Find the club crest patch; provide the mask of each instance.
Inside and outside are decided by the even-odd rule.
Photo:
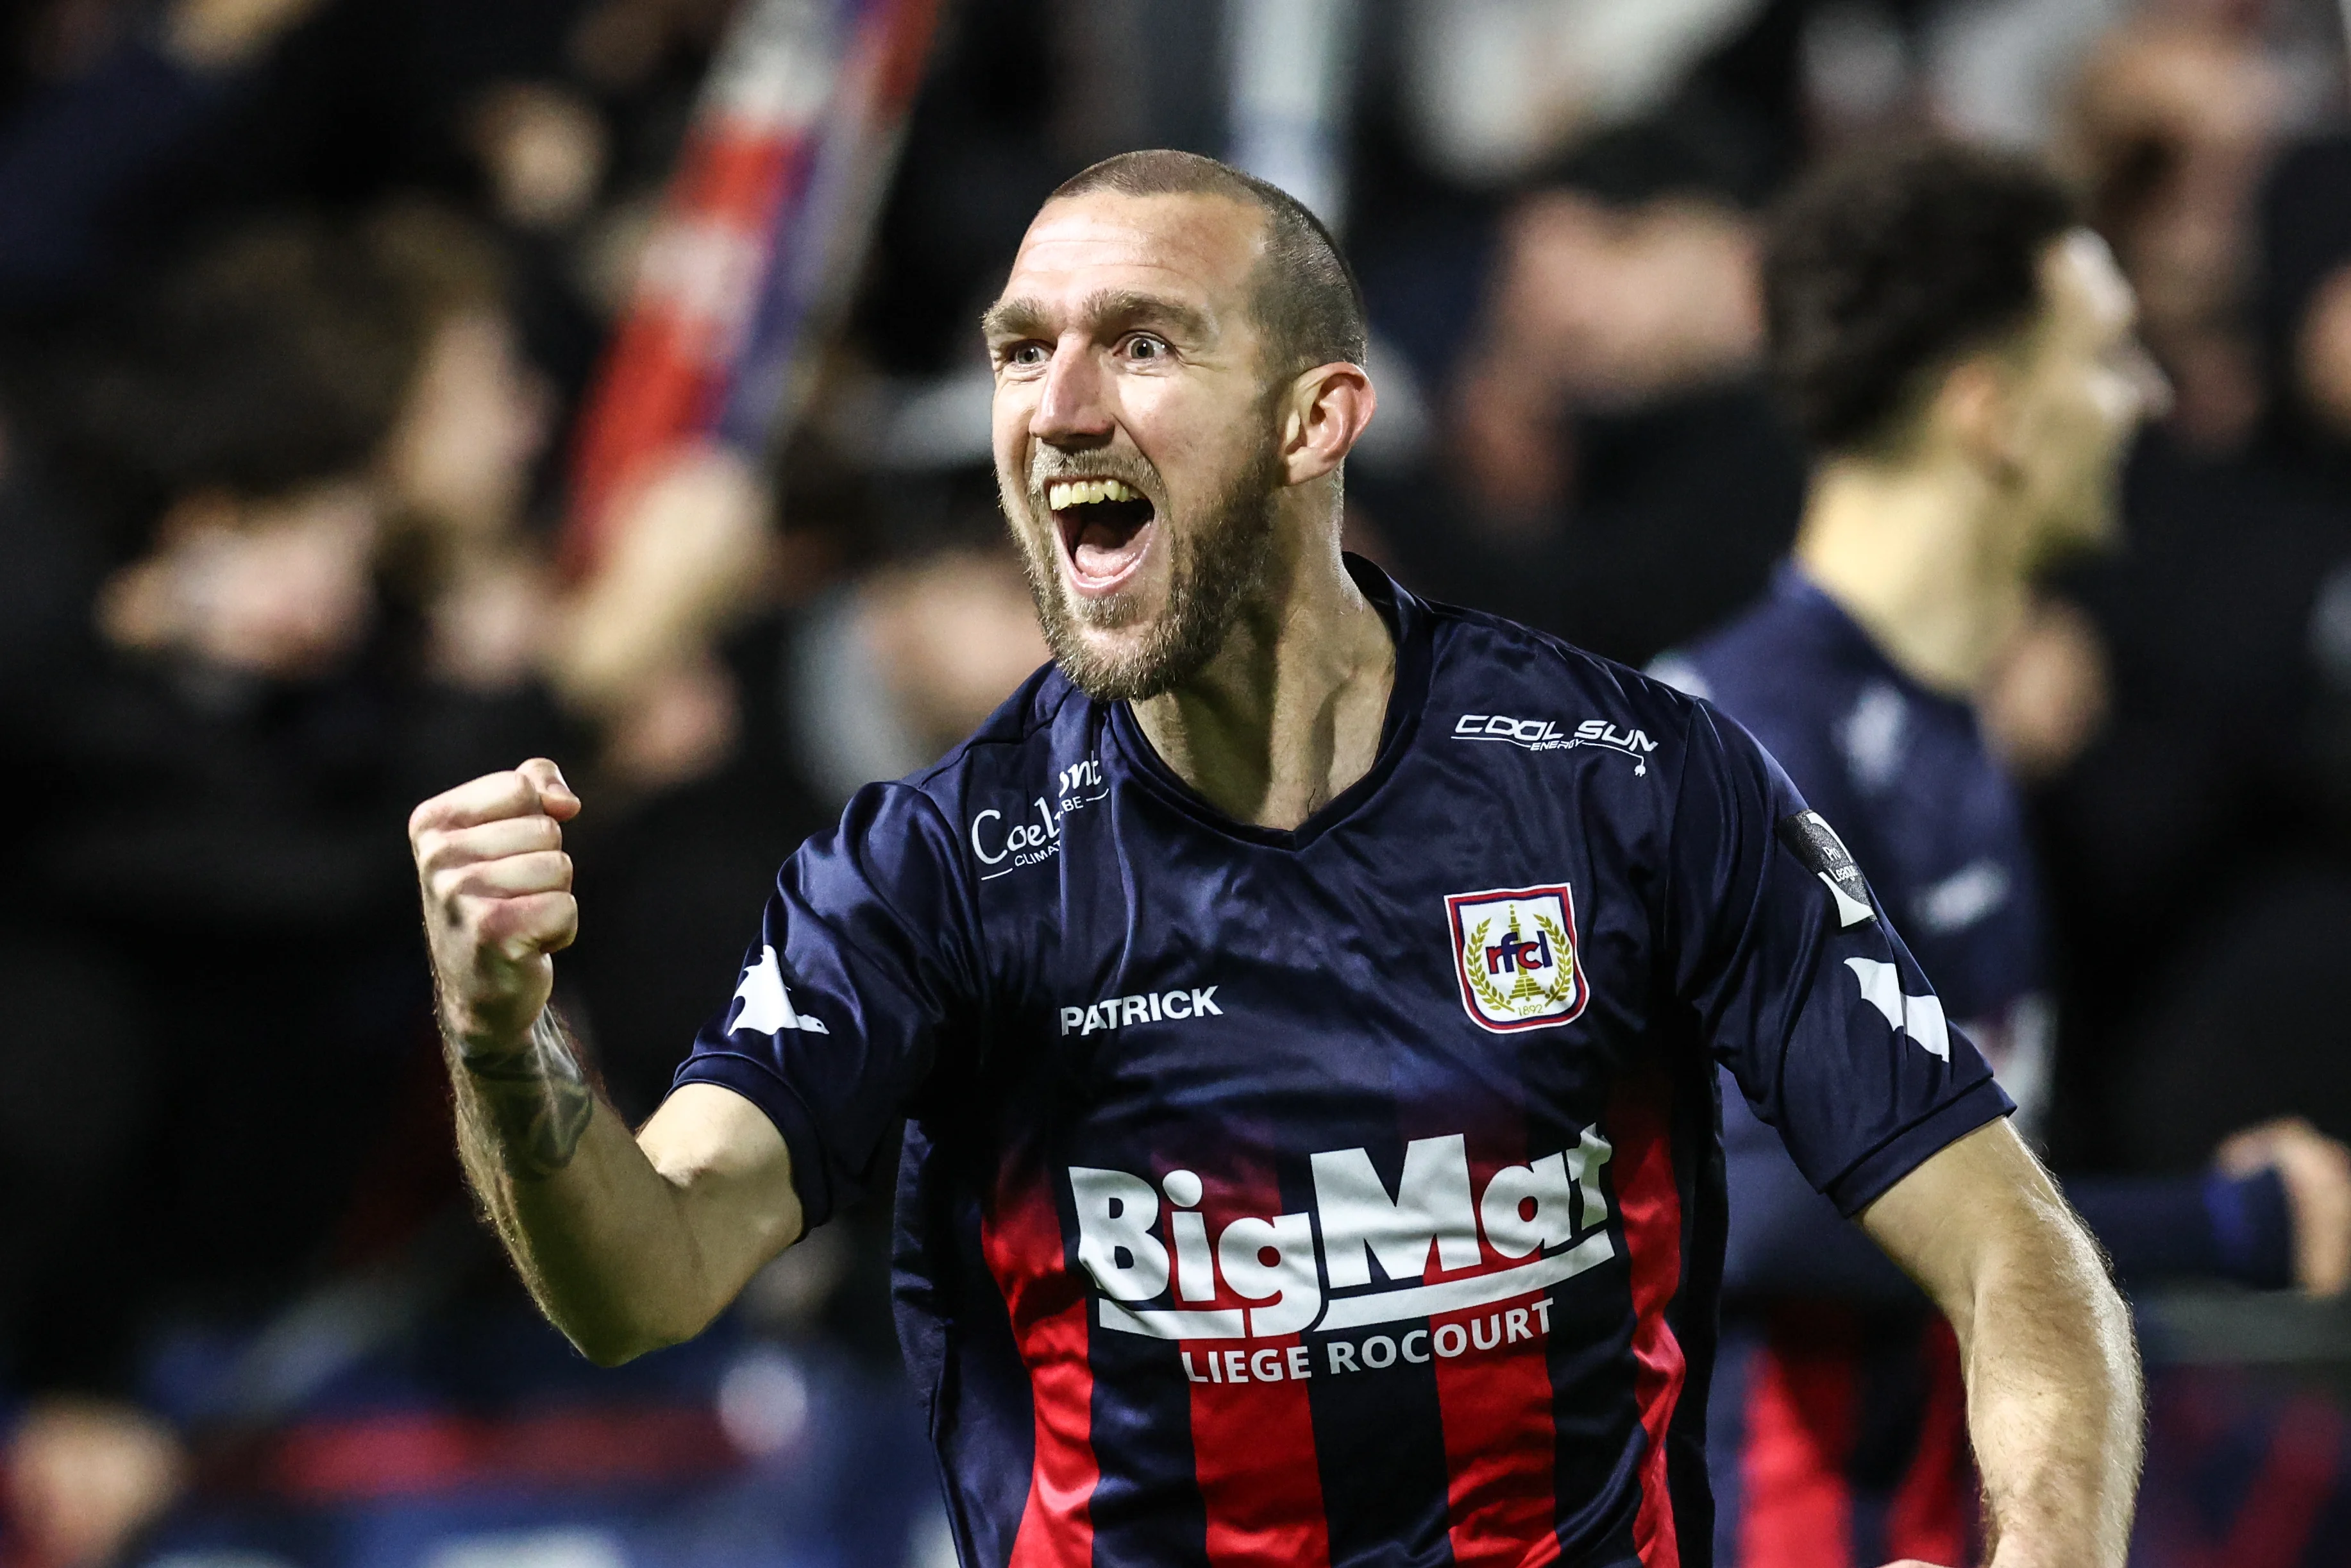
[[[1572,893],[1565,884],[1521,889],[1502,889],[1448,895],[1446,901],[1462,1001],[1472,1020],[1489,1031],[1500,1032],[1567,1024],[1582,1012],[1589,994],[1576,950],[1576,930]]]

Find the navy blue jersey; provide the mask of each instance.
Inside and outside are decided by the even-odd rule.
[[[1706,1563],[1712,1522],[1702,1443],[1725,1212],[1715,1067],[1723,1063],[1813,1186],[1851,1214],[1950,1140],[2011,1109],[1836,842],[1754,740],[1701,702],[1503,621],[1420,602],[1356,562],[1397,643],[1395,691],[1372,769],[1294,832],[1236,824],[1164,767],[1124,706],[1092,702],[1048,668],[935,769],[868,789],[782,869],[733,1005],[704,1031],[679,1081],[722,1083],[759,1103],[783,1133],[811,1225],[872,1183],[903,1118],[897,1298],[903,1342],[926,1407],[965,1563],[1572,1562]]]
[[[2011,1035],[2019,1009],[2039,1010],[2044,980],[2044,936],[2034,866],[2014,788],[1986,746],[1971,704],[1928,690],[1895,665],[1849,615],[1791,563],[1778,570],[1770,595],[1687,653],[1661,658],[1652,673],[1720,706],[1762,741],[1848,844],[1954,1016],[1981,1031]]]
[[[2052,1016],[2043,997],[2044,942],[2033,863],[2014,789],[1983,742],[1973,706],[1924,687],[1893,664],[1854,621],[1792,565],[1783,565],[1763,601],[1691,650],[1661,657],[1651,673],[1718,706],[1757,737],[1842,837],[1933,981],[1949,1012],[1992,1060],[2029,1128],[2045,1099]],[[1724,1119],[1734,1196],[1727,1285],[1731,1296],[1834,1296],[1851,1301],[1917,1301],[1901,1273],[1810,1187],[1768,1125],[1733,1105]]]
[[[1771,1126],[1726,1092],[1723,1132],[1730,1197],[1723,1358],[1710,1440],[1720,1494],[1717,1556],[1741,1568],[1812,1568],[1909,1557],[1948,1562],[1965,1556],[1975,1516],[1958,1358],[1950,1334],[1914,1287],[1810,1182]],[[2014,789],[1983,740],[1971,706],[1925,688],[1898,669],[1847,613],[1791,564],[1760,604],[1694,648],[1659,659],[1652,673],[1716,704],[1752,731],[1838,831],[1935,980],[1945,1005],[1998,1062],[2001,1082],[2029,1112],[2040,1108],[2050,1068],[2049,1010],[2043,999],[2043,934],[2032,853]],[[2074,1183],[2071,1193],[2125,1275],[2204,1271],[2274,1284],[2291,1262],[2282,1189],[2266,1175],[2238,1181],[2218,1176]]]

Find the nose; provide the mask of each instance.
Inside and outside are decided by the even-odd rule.
[[[1074,336],[1057,344],[1029,428],[1033,438],[1059,447],[1085,448],[1108,440],[1113,429],[1105,380],[1092,342]]]

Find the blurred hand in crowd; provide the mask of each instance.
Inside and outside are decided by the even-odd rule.
[[[1506,221],[1480,337],[1457,378],[1453,408],[1456,436],[1474,487],[1500,513],[1522,513],[1555,502],[1570,484],[1561,422],[1575,407],[1623,408],[1738,374],[1755,361],[1762,336],[1755,232],[1750,220],[1720,203],[1672,195],[1630,208],[1613,207],[1578,192],[1552,189],[1527,197]]]
[[[720,447],[698,445],[679,450],[614,502],[618,517],[605,556],[561,608],[549,657],[549,673],[559,693],[575,710],[597,719],[604,729],[608,763],[629,784],[648,789],[684,780],[715,765],[735,738],[732,708],[713,660],[716,641],[767,592],[775,543],[768,525],[773,501],[767,486],[742,457]]]
[[[433,671],[441,680],[474,691],[509,691],[537,673],[549,631],[554,596],[544,562],[521,534],[534,469],[555,426],[555,392],[523,353],[518,332],[505,309],[485,299],[452,311],[431,331],[396,422],[385,442],[380,472],[392,513],[422,538],[436,578],[424,607]]]
[[[2079,607],[2063,599],[2043,598],[2031,608],[2024,622],[1993,666],[1976,704],[1988,744],[2013,779],[2031,784],[2060,774],[2095,737],[2106,719],[2111,685],[2105,650],[2095,624]]]
[[[547,570],[534,554],[517,549],[472,565],[451,578],[423,609],[428,633],[428,670],[436,681],[479,695],[511,694],[539,674],[556,601]]]
[[[2285,1187],[2294,1224],[2296,1285],[2312,1295],[2336,1296],[2351,1286],[2351,1151],[2299,1116],[2283,1118],[2243,1130],[2225,1141],[2216,1153],[2215,1166],[2224,1174],[2241,1176],[2274,1168]]]
[[[21,1419],[5,1452],[5,1514],[24,1539],[26,1568],[95,1568],[116,1560],[137,1534],[172,1504],[185,1481],[185,1455],[172,1429],[133,1406],[83,1398],[39,1401]]]
[[[384,446],[383,473],[394,502],[410,518],[461,545],[496,539],[519,524],[536,463],[552,433],[556,413],[553,390],[524,356],[517,329],[507,314],[485,304],[463,308],[445,317],[427,339],[413,382]]]
[[[538,231],[565,229],[587,214],[603,182],[609,160],[610,131],[593,104],[579,92],[556,84],[507,82],[495,85],[481,95],[471,114],[471,145],[483,169],[499,215],[519,230]]]
[[[375,605],[372,573],[378,526],[376,507],[365,488],[349,482],[327,485],[268,502],[247,502],[214,491],[185,499],[166,514],[150,553],[116,573],[102,591],[97,612],[100,629],[110,641],[127,651],[181,659],[226,671],[290,680],[325,674],[358,647],[372,624]]]

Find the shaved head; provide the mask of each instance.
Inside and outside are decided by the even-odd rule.
[[[1122,153],[1087,167],[1056,190],[1049,202],[1104,191],[1134,196],[1193,195],[1221,197],[1257,209],[1265,220],[1262,249],[1249,281],[1253,314],[1263,342],[1264,368],[1268,381],[1281,381],[1316,365],[1341,361],[1364,363],[1367,334],[1361,289],[1328,230],[1308,208],[1280,188],[1209,157],[1170,149]]]

